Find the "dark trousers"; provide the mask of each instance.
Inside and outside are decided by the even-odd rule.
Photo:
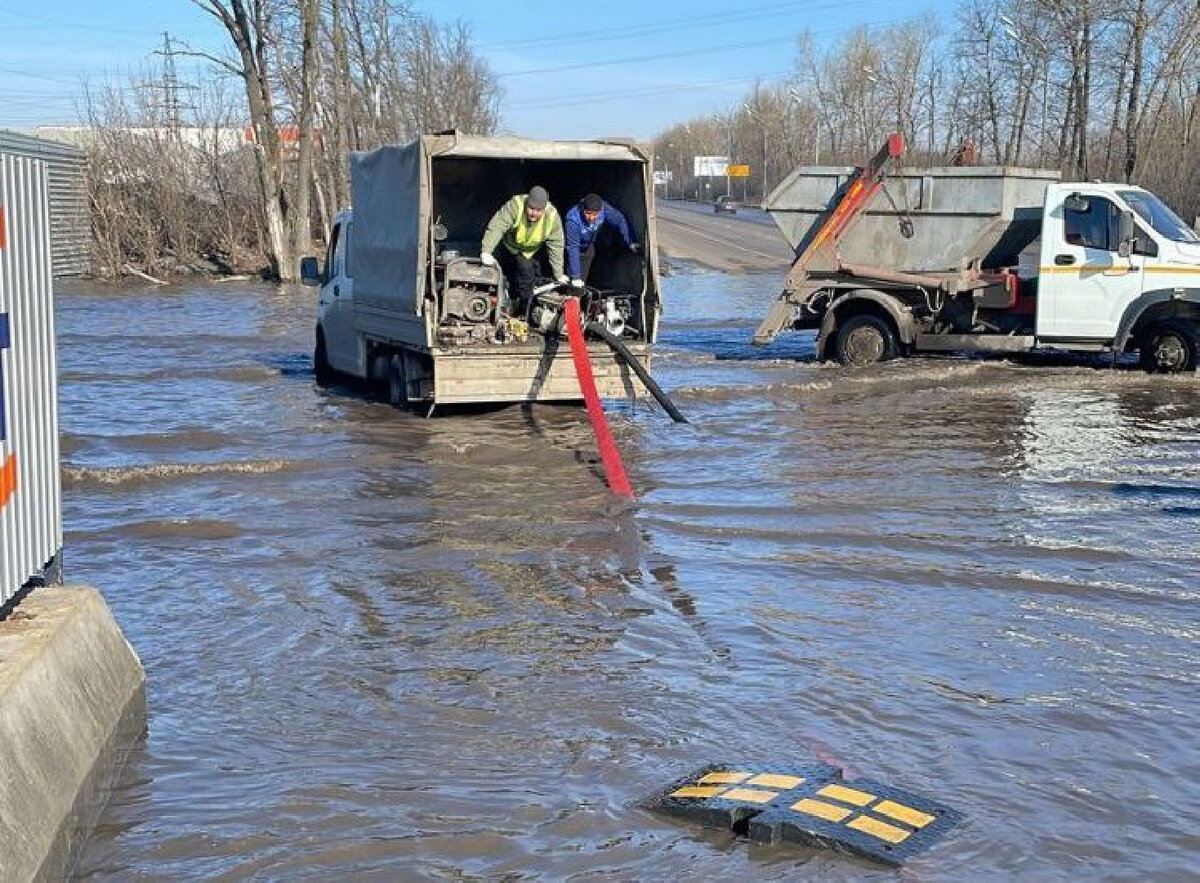
[[[518,317],[525,314],[531,299],[536,280],[545,276],[539,253],[528,259],[519,254],[514,254],[502,245],[496,249],[495,254],[508,282],[509,290],[509,313]]]
[[[610,253],[617,250],[623,250],[627,247],[618,232],[610,224],[602,224],[592,243],[580,252],[580,278],[586,282],[589,278],[589,273],[594,259],[598,251]]]

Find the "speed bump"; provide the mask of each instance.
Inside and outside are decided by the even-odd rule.
[[[769,845],[785,842],[831,848],[896,866],[922,851],[963,819],[960,813],[937,801],[877,782],[858,779],[846,782],[838,768],[822,764],[778,770],[748,765],[715,764],[703,768],[671,784],[665,792],[642,803],[648,809],[737,833],[755,842]]]
[[[821,786],[839,780],[842,773],[838,768],[823,764],[784,769],[768,769],[752,765],[708,765],[674,782],[660,795],[642,803],[648,809],[745,835],[748,820],[772,808],[783,807],[802,798]]]

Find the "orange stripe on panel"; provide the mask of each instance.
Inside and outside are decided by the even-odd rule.
[[[17,462],[16,454],[11,454],[0,469],[0,508],[6,505],[17,488],[17,472],[16,468]]]

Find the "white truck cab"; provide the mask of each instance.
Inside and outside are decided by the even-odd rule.
[[[356,376],[365,376],[365,354],[361,339],[354,327],[353,277],[349,259],[349,243],[354,231],[352,210],[339,211],[334,220],[327,249],[323,273],[319,272],[315,258],[302,265],[301,278],[310,284],[315,283],[319,288],[314,366],[320,380],[328,380],[330,370]]]
[[[1130,312],[1154,301],[1169,301],[1196,284],[1200,267],[1200,237],[1152,193],[1136,186],[1095,183],[1050,184],[1046,192],[1038,276],[1037,338],[1048,344],[1115,343],[1137,318]]]

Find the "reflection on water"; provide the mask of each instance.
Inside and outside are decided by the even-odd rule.
[[[761,849],[644,814],[634,803],[690,768],[718,759],[788,764],[820,759],[933,796],[965,812],[967,823],[912,866],[920,879],[1187,878],[1197,841],[1179,820],[1196,816],[1196,530],[1200,499],[1200,406],[1195,377],[1162,378],[1068,362],[1034,365],[927,358],[851,371],[813,363],[811,335],[786,335],[779,346],[755,351],[746,342],[781,280],[698,272],[671,277],[655,376],[694,422],[673,425],[651,401],[611,403],[608,411],[640,503],[631,507],[606,493],[582,408],[510,408],[422,421],[351,389],[316,390],[310,370],[311,292],[229,284],[180,290],[74,291],[59,295],[68,575],[101,588],[148,671],[149,738],[85,852],[77,876],[87,879],[669,878],[771,879],[892,877],[854,859],[791,847]]]

